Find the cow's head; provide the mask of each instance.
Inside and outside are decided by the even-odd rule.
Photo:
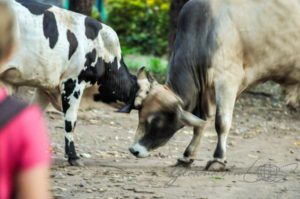
[[[139,120],[138,129],[137,129],[133,146],[129,149],[131,153],[137,157],[146,157],[150,151],[163,145],[174,135],[176,131],[185,125],[194,126],[196,127],[203,126],[205,122],[192,114],[182,109],[183,102],[171,89],[164,85],[158,84],[151,75],[147,74],[148,73],[142,68],[137,75],[139,88],[134,104],[136,106],[140,106],[139,115]]]
[[[122,58],[119,64],[117,62],[117,58],[111,63],[104,63],[105,70],[104,75],[97,81],[100,85],[98,94],[94,95],[94,101],[102,101],[108,103],[120,101],[125,103],[125,106],[120,109],[119,112],[128,113],[134,108],[134,100],[138,89],[137,80],[136,76],[130,74],[128,69]]]

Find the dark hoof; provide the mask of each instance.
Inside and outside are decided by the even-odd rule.
[[[71,166],[81,167],[84,166],[84,163],[78,158],[74,159],[69,159],[68,161]]]
[[[207,166],[206,164],[205,170],[210,171],[227,171],[226,166],[226,164],[220,161],[216,160],[210,160],[212,161],[208,161]]]
[[[180,167],[190,167],[194,161],[195,160],[191,159],[187,160],[183,158],[179,158],[178,160],[177,158],[177,163],[173,166]]]

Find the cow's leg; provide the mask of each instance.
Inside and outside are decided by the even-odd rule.
[[[78,84],[78,80],[69,79],[63,83],[61,91],[62,91],[62,105],[64,114],[65,128],[65,152],[69,163],[74,166],[81,166],[82,164],[79,160],[79,158],[76,153],[74,139],[74,131],[76,123],[77,118],[77,114],[79,107],[80,102],[85,86],[84,84]]]
[[[206,168],[207,170],[220,171],[225,169],[226,159],[226,147],[228,134],[231,126],[232,120],[233,111],[237,93],[237,86],[240,85],[236,82],[232,83],[227,82],[223,82],[215,85],[216,92],[216,109],[215,124],[215,128],[217,132],[217,145],[214,154],[214,159],[208,162]]]
[[[42,110],[45,110],[49,103],[50,102],[48,97],[46,93],[42,90],[38,88],[35,91],[35,93],[31,101],[31,103],[38,104]]]

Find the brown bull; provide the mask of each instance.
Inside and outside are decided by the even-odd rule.
[[[210,120],[215,116],[215,126],[218,136],[218,140],[214,155],[214,159],[207,164],[207,169],[214,170],[220,170],[225,168],[226,158],[226,144],[229,131],[231,126],[233,110],[237,97],[250,86],[269,80],[275,81],[284,87],[287,95],[287,104],[293,107],[297,107],[300,88],[300,1],[294,0],[273,0],[265,1],[231,0],[224,1],[218,0],[190,0],[183,8],[180,14],[175,43],[170,61],[168,76],[165,86],[159,84],[142,70],[139,72],[138,82],[140,89],[134,105],[141,107],[139,114],[139,123],[134,144],[130,149],[131,153],[138,157],[146,157],[149,151],[165,144],[174,134],[178,130],[185,125],[194,126],[194,135],[189,145],[186,149],[180,162],[189,164],[193,162],[202,135]]]

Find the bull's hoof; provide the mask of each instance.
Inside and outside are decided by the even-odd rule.
[[[69,159],[68,161],[71,166],[82,167],[84,166],[84,163],[78,158],[74,159]]]
[[[210,160],[212,161],[208,161],[207,166],[206,164],[205,170],[210,171],[227,171],[226,166],[226,161],[224,162],[222,162],[218,160]]]
[[[194,161],[194,159],[182,158],[178,158],[177,161],[178,162],[174,165],[177,167],[190,167]]]

